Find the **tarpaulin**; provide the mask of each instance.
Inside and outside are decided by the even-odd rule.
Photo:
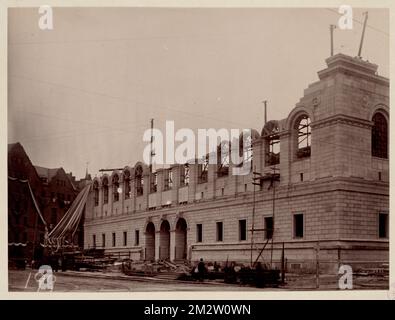
[[[59,222],[48,235],[47,241],[49,245],[55,245],[58,247],[62,246],[66,236],[70,234],[73,236],[77,230],[80,221],[82,216],[83,210],[87,201],[88,196],[90,191],[91,185],[89,184],[78,194],[76,198],[72,203],[70,207],[62,218]]]

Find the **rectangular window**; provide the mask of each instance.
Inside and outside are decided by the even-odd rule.
[[[116,245],[116,234],[114,233],[112,233],[112,246],[115,247]]]
[[[388,238],[388,214],[386,213],[379,213],[379,238]]]
[[[123,233],[123,246],[127,246],[127,233],[125,230]]]
[[[243,241],[247,239],[247,222],[244,218],[244,220],[239,220],[239,241]]]
[[[135,230],[135,246],[138,246],[139,244],[139,230]]]
[[[92,244],[93,248],[96,248],[96,235],[93,235],[92,238]]]
[[[303,214],[295,214],[294,217],[294,238],[303,238],[304,234],[304,218]]]
[[[217,237],[217,241],[223,241],[223,222],[217,222],[216,225]]]
[[[202,234],[203,236],[202,231],[203,231],[202,228],[202,224],[197,224],[196,227],[196,241],[198,242],[202,242],[203,238],[202,240]]]
[[[264,220],[265,238],[266,239],[272,239],[273,233],[273,218],[271,217],[265,217]]]
[[[106,245],[106,239],[105,234],[102,234],[102,247],[104,248]]]

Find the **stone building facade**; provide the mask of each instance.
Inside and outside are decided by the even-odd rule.
[[[279,263],[283,246],[289,268],[313,268],[318,251],[323,268],[331,269],[339,263],[381,263],[389,260],[388,222],[389,218],[389,161],[388,157],[389,117],[389,80],[377,74],[378,65],[339,53],[327,59],[327,68],[318,72],[319,80],[306,88],[304,95],[291,111],[286,119],[266,123],[260,133],[253,131],[251,152],[253,169],[247,176],[232,175],[233,164],[223,163],[203,165],[192,162],[187,165],[177,165],[152,173],[143,162],[95,179],[86,209],[85,226],[85,248],[103,248],[108,252],[128,252],[132,259],[155,260],[163,259],[196,261],[201,257],[208,261],[235,261],[248,264],[258,258],[261,248],[266,247],[259,259]]]

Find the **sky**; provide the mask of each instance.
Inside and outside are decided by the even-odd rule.
[[[221,128],[233,129],[254,128],[260,132],[264,123],[263,100],[268,100],[268,120],[286,118],[310,83],[318,81],[317,72],[326,67],[325,60],[330,54],[329,24],[337,24],[340,16],[336,8],[304,9],[250,9],[203,8],[199,9],[141,8],[53,8],[53,30],[41,30],[38,26],[39,14],[37,8],[9,9],[8,34],[8,143],[21,142],[33,164],[51,168],[62,167],[79,178],[83,177],[87,166],[93,177],[99,174],[97,170],[130,166],[143,159],[143,150],[147,144],[142,138],[144,131],[150,127],[150,119],[154,118],[156,128],[164,130],[166,120],[174,121],[176,129]],[[369,16],[362,53],[362,58],[379,65],[378,74],[389,77],[389,13],[383,9],[369,9]],[[356,56],[362,31],[363,9],[353,9],[354,22],[352,30],[334,29],[334,52]]]

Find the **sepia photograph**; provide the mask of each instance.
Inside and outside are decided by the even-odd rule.
[[[357,7],[348,5],[320,7],[115,7],[108,1],[109,7],[18,6],[7,8],[7,156],[8,292],[232,292],[349,291],[390,289],[389,196],[390,12],[389,8]],[[163,312],[153,305],[148,314]],[[248,312],[242,308],[231,313]]]

